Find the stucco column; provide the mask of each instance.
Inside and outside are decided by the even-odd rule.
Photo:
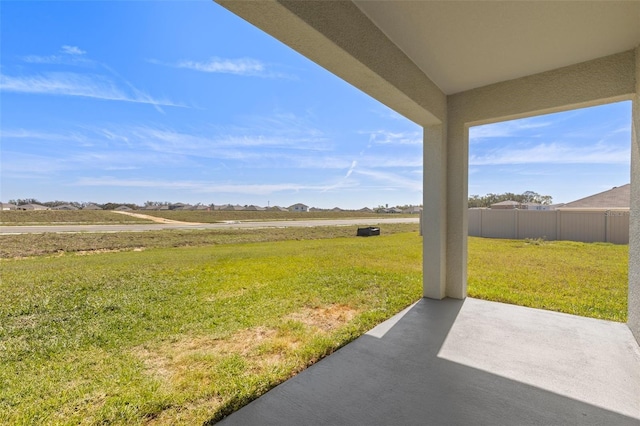
[[[446,211],[447,217],[446,230],[446,297],[461,299],[467,297],[467,250],[468,226],[468,129],[455,106],[450,105],[448,109],[447,144],[447,163],[446,167],[447,185],[446,190],[447,204]]]
[[[435,299],[443,299],[446,295],[446,185],[447,179],[446,164],[447,160],[446,149],[446,134],[444,125],[424,127],[423,140],[424,171],[423,176],[423,217],[422,224],[423,246],[423,297]]]
[[[631,196],[629,256],[629,280],[628,303],[628,325],[640,345],[640,46],[636,48],[635,61],[635,94],[633,99],[632,114],[631,168]]]

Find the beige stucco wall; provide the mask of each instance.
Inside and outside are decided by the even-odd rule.
[[[640,344],[640,45],[635,51],[635,95],[633,104],[632,121],[633,128],[631,146],[631,206],[630,229],[629,266],[628,316],[628,324],[636,339]]]
[[[422,222],[423,250],[423,296],[435,299],[443,299],[446,295],[446,272],[447,268],[446,255],[447,236],[446,232],[447,212],[446,208],[447,186],[447,179],[446,160],[447,156],[446,141],[446,127],[442,125],[426,127],[424,131],[423,157],[424,171],[423,198],[423,217],[427,219]]]

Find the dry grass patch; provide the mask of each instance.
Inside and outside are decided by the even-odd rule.
[[[336,304],[325,307],[306,308],[302,311],[291,314],[287,318],[301,323],[309,327],[317,329],[323,332],[330,332],[347,323],[353,319],[359,312],[349,306]]]

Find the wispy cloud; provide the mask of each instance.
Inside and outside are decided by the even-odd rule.
[[[76,46],[63,45],[59,53],[50,55],[28,55],[21,58],[24,62],[36,64],[57,64],[80,65],[96,64],[95,62],[83,56],[88,53]]]
[[[522,132],[527,132],[530,137],[531,135],[531,130],[548,127],[554,125],[555,123],[547,117],[543,121],[538,117],[531,118],[516,120],[471,127],[469,130],[469,134],[470,142],[476,141],[484,139],[495,138],[510,137],[519,135]]]
[[[178,107],[186,106],[166,99],[157,99],[136,87],[124,78],[115,70],[106,64],[95,61],[86,57],[87,52],[79,47],[72,45],[63,45],[58,54],[46,55],[30,55],[22,57],[22,61],[33,64],[56,64],[74,66],[84,66],[89,65],[96,69],[106,70],[109,75],[69,72],[47,72],[38,74],[15,76],[0,74],[0,90],[17,93],[37,94],[84,97],[105,100],[138,103],[151,105],[160,112],[164,113],[161,107],[165,106]]]
[[[24,129],[0,129],[0,138],[5,140],[14,139],[45,141],[53,142],[66,141],[73,141],[83,143],[87,141],[86,136],[79,132],[75,132],[59,133],[36,131]]]
[[[182,60],[173,63],[160,61],[155,59],[149,59],[148,62],[159,65],[185,69],[207,73],[216,73],[269,78],[294,78],[294,76],[278,72],[269,68],[269,66],[263,62],[252,58],[237,58],[233,59],[227,58],[212,57],[207,60],[202,61],[192,60]]]
[[[7,92],[33,94],[84,97],[105,100],[149,104],[155,107],[163,106],[182,107],[186,106],[164,99],[156,99],[139,91],[135,93],[128,93],[117,86],[115,82],[106,76],[89,74],[82,74],[67,72],[51,72],[28,76],[17,77],[0,74],[0,90]]]
[[[471,155],[469,159],[469,165],[476,166],[518,164],[628,164],[630,160],[630,154],[628,149],[623,149],[617,146],[609,146],[602,144],[576,147],[557,143],[550,143],[521,148],[508,148],[495,149],[483,154]]]
[[[62,47],[62,52],[66,54],[73,55],[83,55],[87,52],[83,50],[76,46],[64,45]]]
[[[74,185],[79,186],[149,188],[171,190],[185,190],[198,193],[236,194],[259,195],[268,195],[282,192],[315,191],[322,192],[330,186],[328,185],[308,185],[296,183],[258,184],[241,184],[210,182],[186,180],[182,181],[169,181],[137,179],[125,179],[109,177],[101,177],[97,178],[89,177],[77,179]]]
[[[381,182],[386,189],[395,189],[413,191],[421,191],[423,186],[422,179],[413,179],[394,173],[370,169],[357,169],[355,173],[372,178],[377,181]]]
[[[423,145],[422,136],[420,132],[393,132],[385,130],[379,130],[371,132],[359,132],[370,135],[370,143],[374,144],[393,145]]]

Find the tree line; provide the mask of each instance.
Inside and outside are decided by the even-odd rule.
[[[475,195],[469,196],[468,203],[468,207],[472,208],[485,207],[489,207],[493,204],[505,201],[514,201],[520,203],[520,204],[531,203],[546,205],[552,204],[552,197],[548,195],[541,195],[532,191],[527,191],[521,194],[516,194],[508,192],[501,194],[496,194],[490,193],[483,196]]]

